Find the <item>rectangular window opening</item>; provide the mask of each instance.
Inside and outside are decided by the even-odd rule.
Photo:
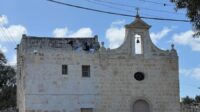
[[[80,112],[93,112],[93,108],[82,108],[81,107]]]
[[[82,77],[90,77],[90,65],[82,65]]]
[[[63,75],[67,75],[68,73],[68,66],[66,65],[62,65],[62,73]]]

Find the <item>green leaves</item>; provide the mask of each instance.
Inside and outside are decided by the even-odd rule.
[[[186,105],[190,105],[194,103],[196,101],[194,99],[189,97],[190,96],[185,96],[187,97],[182,98],[182,103]]]
[[[7,61],[3,53],[1,51],[0,53],[0,110],[2,110],[13,107],[16,107],[16,74],[15,69],[10,66],[6,65]]]
[[[195,102],[198,103],[200,103],[200,95],[197,95],[195,98]]]
[[[4,87],[14,86],[16,82],[15,75],[16,74],[14,69],[12,67],[4,65],[5,66],[0,65],[0,89],[2,89]]]
[[[187,96],[183,98],[182,99],[182,103],[185,105],[190,105],[199,104],[200,102],[200,95],[198,95],[194,98],[190,98],[192,97]]]
[[[200,35],[200,0],[170,0],[170,1],[175,3],[178,10],[179,9],[185,9],[187,10],[187,14],[186,14],[187,16],[190,20],[193,26],[193,30],[195,31],[194,37],[199,37]]]
[[[3,65],[7,63],[7,61],[3,53],[0,51],[0,65]]]
[[[3,88],[1,92],[0,93],[0,110],[2,110],[13,107],[16,107],[16,86],[17,85]]]

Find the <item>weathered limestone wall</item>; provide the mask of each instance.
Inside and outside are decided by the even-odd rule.
[[[26,97],[27,100],[26,105],[26,110],[38,110],[57,111],[76,112],[80,110],[80,107],[90,107],[95,108],[95,104],[97,96],[99,96],[99,92],[97,87],[100,83],[97,83],[98,79],[98,74],[95,74],[98,68],[97,60],[89,60],[96,56],[93,54],[82,54],[81,58],[77,58],[79,53],[74,52],[64,53],[64,51],[44,51],[44,56],[27,55],[30,58],[28,63],[27,61],[27,71],[33,74],[29,74],[26,80],[27,82],[26,84],[28,88],[25,89]],[[91,65],[91,78],[82,78],[81,69],[82,65]],[[68,75],[62,75],[61,71],[62,64],[68,64]]]
[[[80,112],[80,108],[93,108],[93,112],[132,112],[135,101],[143,99],[150,105],[150,112],[180,112],[179,100],[178,58],[177,54],[172,45],[172,50],[163,51],[154,46],[150,39],[148,31],[149,26],[145,25],[142,20],[136,20],[136,23],[131,23],[126,29],[126,38],[123,44],[117,49],[112,50],[102,47],[97,51],[92,52],[82,50],[78,51],[70,49],[48,47],[50,46],[43,47],[39,47],[36,45],[32,46],[31,43],[22,43],[28,38],[24,38],[20,46],[20,55],[17,57],[22,57],[22,74],[21,72],[22,79],[19,79],[19,89],[23,94],[17,99],[20,101],[18,107],[20,108],[20,112]],[[134,42],[131,41],[136,33],[142,34],[143,53],[138,55],[134,54]],[[82,77],[82,73],[81,69],[82,65],[90,65],[91,77]],[[146,78],[142,81],[137,81],[134,77],[135,72],[143,72]],[[62,75],[62,64],[68,65],[68,75]],[[145,27],[134,29],[138,24]],[[43,38],[45,45],[49,44]]]
[[[80,57],[80,52],[72,51],[65,54],[65,51],[51,50],[40,50],[38,54],[34,54],[31,52],[26,55],[26,71],[27,75],[25,81],[25,106],[27,111],[30,110],[54,111],[79,112],[80,108],[94,108],[95,112],[103,112],[101,111],[110,112],[129,112],[132,108],[134,101],[138,99],[145,99],[151,104],[153,112],[178,112],[179,92],[177,70],[177,64],[176,59],[161,58],[149,59],[131,59],[118,58],[114,59],[110,58],[101,59],[101,55],[98,53],[88,53],[82,52]],[[91,78],[83,78],[81,75],[81,65],[91,65]],[[146,77],[145,80],[140,82],[134,79],[134,73],[139,71],[144,72]],[[61,74],[61,64],[67,64],[69,73],[66,76]]]

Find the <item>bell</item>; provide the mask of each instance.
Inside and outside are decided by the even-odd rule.
[[[136,43],[140,43],[139,38],[138,40],[137,38]]]

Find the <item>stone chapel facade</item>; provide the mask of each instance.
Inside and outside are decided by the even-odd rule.
[[[116,49],[106,49],[103,45],[99,45],[97,36],[85,38],[58,38],[36,37],[23,35],[21,42],[17,48],[17,106],[20,112],[180,112],[179,95],[179,88],[178,57],[173,45],[171,49],[165,51],[158,48],[153,44],[150,38],[149,31],[150,26],[143,21],[140,17],[136,17],[135,21],[125,26],[126,30],[125,39],[122,45]]]

